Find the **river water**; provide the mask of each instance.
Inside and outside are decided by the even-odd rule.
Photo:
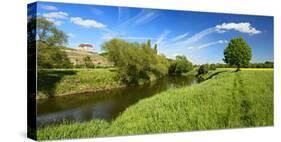
[[[79,122],[88,121],[95,119],[103,119],[109,121],[115,118],[130,106],[145,98],[150,97],[159,93],[167,90],[173,88],[177,88],[194,84],[195,84],[199,81],[194,76],[168,77],[143,85],[139,86],[132,86],[104,91],[88,93],[71,95],[67,96],[56,97],[48,99],[43,99],[37,100],[37,123],[38,127],[52,123],[59,123],[63,121],[63,120]]]

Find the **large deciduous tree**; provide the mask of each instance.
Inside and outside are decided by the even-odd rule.
[[[250,46],[247,43],[242,37],[237,37],[239,38],[235,38],[231,39],[231,40],[228,45],[224,50],[224,57],[223,61],[228,64],[233,65],[234,65],[237,67],[237,71],[240,71],[240,67],[245,66],[246,66],[249,64],[252,57],[252,50]]]

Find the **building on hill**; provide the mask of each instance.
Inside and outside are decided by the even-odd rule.
[[[95,52],[95,49],[93,45],[91,44],[80,44],[77,49],[83,51],[91,52]]]

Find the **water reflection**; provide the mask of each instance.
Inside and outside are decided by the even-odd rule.
[[[176,88],[191,85],[197,83],[197,79],[193,76],[188,76],[186,77],[169,77],[153,82],[140,86],[132,86],[123,88],[119,88],[106,91],[73,95],[60,97],[55,97],[50,99],[38,100],[37,103],[37,124],[40,126],[51,123],[58,122],[63,121],[61,120],[79,121],[79,122],[92,120],[93,119],[104,119],[110,121],[116,117],[128,107],[133,104],[144,98],[146,98],[171,88]]]

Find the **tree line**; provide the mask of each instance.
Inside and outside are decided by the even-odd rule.
[[[163,55],[157,53],[157,43],[152,47],[150,40],[147,41],[147,43],[139,43],[135,42],[131,43],[121,39],[113,39],[104,43],[102,47],[107,54],[107,58],[114,63],[114,64],[118,69],[120,79],[124,82],[132,84],[139,84],[148,81],[154,80],[160,78],[169,74],[181,74],[188,71],[192,70],[193,65],[189,62],[185,56],[177,56],[175,60],[169,60]]]

